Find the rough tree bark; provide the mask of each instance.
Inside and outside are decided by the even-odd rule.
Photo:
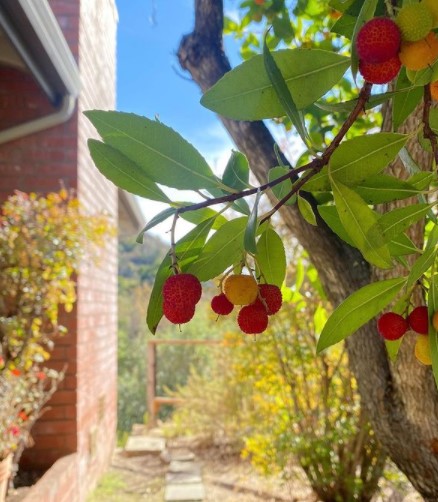
[[[384,345],[373,323],[368,324],[348,339],[347,346],[351,365],[357,378],[363,405],[367,410],[376,433],[391,458],[408,477],[425,500],[438,501],[438,396],[430,369],[417,363],[413,356],[414,335],[408,335],[396,365],[389,363]],[[306,223],[295,206],[282,207],[281,215],[286,225],[307,251],[318,270],[321,280],[332,303],[336,305],[356,290],[373,280],[373,272],[357,251],[348,246],[329,230],[321,219],[316,228]],[[209,88],[231,68],[222,45],[223,8],[222,0],[195,0],[195,26],[193,32],[183,37],[178,52],[179,61],[183,69],[187,70],[203,92]],[[261,184],[267,181],[267,169],[278,164],[274,154],[274,141],[269,131],[262,122],[235,121],[221,117],[220,118],[239,150],[247,156],[252,170]]]

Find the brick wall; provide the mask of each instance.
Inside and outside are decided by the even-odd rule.
[[[78,301],[73,312],[61,320],[69,328],[69,335],[58,340],[51,361],[52,366],[60,369],[67,361],[68,365],[66,378],[50,403],[50,408],[35,427],[34,436],[36,445],[25,452],[23,462],[28,465],[48,467],[65,454],[70,459],[62,482],[69,478],[72,490],[69,502],[82,501],[108,463],[115,443],[116,420],[117,282],[117,246],[115,237],[108,239],[106,248],[100,251],[99,263],[83,263],[77,281]],[[0,198],[4,198],[15,190],[45,192],[59,189],[61,185],[77,189],[82,205],[91,213],[104,211],[111,217],[114,227],[117,223],[117,190],[94,169],[85,141],[96,133],[81,112],[88,109],[115,109],[115,45],[117,16],[113,0],[48,0],[53,10],[79,66],[82,84],[82,91],[73,117],[65,124],[0,146],[0,175],[2,179]],[[31,76],[18,70],[0,68],[0,128],[50,112],[50,105],[33,80]],[[65,500],[60,498],[52,498],[54,487],[49,495],[38,500]]]

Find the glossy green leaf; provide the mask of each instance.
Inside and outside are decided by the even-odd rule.
[[[356,22],[356,18],[348,14],[344,14],[341,18],[338,19],[332,27],[330,31],[337,34],[341,35],[349,39],[351,39],[353,35],[354,29]]]
[[[341,221],[346,231],[356,247],[358,248],[368,262],[380,268],[390,268],[392,264],[388,247],[385,244],[384,239],[377,224],[377,217],[374,213],[357,193],[341,183],[336,181],[332,178],[331,180],[333,193],[336,207]]]
[[[220,275],[227,268],[239,261],[244,248],[244,235],[247,224],[248,218],[242,217],[230,221],[225,224],[212,235],[205,245],[203,250],[195,262],[189,267],[188,272],[194,274],[202,281],[206,281],[214,278]]]
[[[367,178],[377,174],[383,170],[396,156],[400,150],[405,144],[409,136],[395,133],[378,133],[370,135],[360,136],[344,142],[336,149],[331,158],[329,164],[329,169],[332,177],[343,184],[352,185],[358,184]]]
[[[316,218],[311,205],[308,200],[299,195],[298,196],[298,208],[302,216],[306,222],[310,224],[315,226],[317,225]]]
[[[136,241],[138,243],[143,243],[144,234],[148,231],[164,221],[170,217],[174,215],[177,209],[172,207],[167,208],[159,213],[150,220],[137,236]]]
[[[408,182],[395,177],[383,174],[381,174],[372,176],[355,186],[355,191],[369,204],[377,204],[394,201],[395,200],[400,200],[417,195],[421,191],[413,185]]]
[[[224,216],[211,208],[207,207],[205,208],[198,209],[195,211],[190,211],[184,212],[179,215],[182,219],[194,224],[197,225],[205,221],[210,219],[214,220],[212,227],[213,230],[217,230],[219,228],[228,221]]]
[[[214,220],[206,220],[192,230],[176,243],[176,253],[178,257],[178,263],[182,271],[186,272],[189,265],[197,259],[202,249],[213,224]],[[147,325],[152,334],[155,334],[159,323],[163,315],[162,308],[162,288],[165,281],[172,273],[170,256],[168,254],[158,268],[156,275],[148,306],[146,319]]]
[[[393,239],[388,243],[388,248],[390,252],[391,256],[403,256],[416,253],[420,251],[411,240],[411,239],[404,234],[400,234]]]
[[[249,188],[249,166],[248,161],[245,155],[238,151],[233,150],[225,169],[222,178],[223,183],[227,186],[239,191]]]
[[[158,121],[148,119],[134,114],[110,111],[94,111],[86,111],[85,114],[93,124],[106,144],[111,146],[133,162],[141,172],[152,180],[163,185],[176,188],[193,190],[212,187],[222,187],[222,183],[216,177],[201,154],[189,143],[176,132]]]
[[[433,206],[433,204],[421,203],[395,209],[382,215],[379,220],[378,225],[386,242],[391,240],[404,231],[414,223],[425,217],[428,212]]]
[[[405,278],[395,278],[369,284],[353,293],[343,302],[338,306],[329,318],[325,326],[318,341],[317,350],[319,352],[339,342],[356,331],[367,322],[380,313],[396,296],[405,284]]]
[[[257,263],[267,283],[274,284],[281,288],[286,272],[286,257],[283,242],[281,238],[272,228],[268,227],[261,235],[257,243]]]
[[[426,250],[424,252],[415,262],[412,267],[408,277],[407,284],[407,288],[412,287],[423,275],[430,268],[437,258],[437,254],[438,250],[434,247]]]
[[[256,245],[256,235],[258,227],[258,207],[260,199],[262,192],[258,189],[257,193],[253,208],[249,217],[248,220],[244,235],[244,248],[247,252],[255,254],[257,252]]]
[[[396,93],[393,99],[392,113],[393,123],[393,129],[397,130],[405,120],[414,110],[422,98],[423,92],[423,88],[413,86],[409,79],[407,77],[405,68],[403,67],[398,76],[396,86],[396,90],[400,90],[408,88],[408,92],[400,93]]]
[[[272,86],[264,67],[263,55],[258,55],[243,63],[229,72],[204,94],[201,103],[206,107],[224,116],[242,120],[255,120],[284,116],[284,110]],[[285,81],[297,108],[300,110],[312,104],[329,90],[338,82],[349,66],[349,59],[329,51],[325,51],[318,49],[286,49],[272,53],[273,57]]]
[[[108,145],[96,140],[90,139],[88,145],[91,156],[96,166],[102,174],[120,188],[136,195],[152,200],[163,202],[171,202],[166,195],[147,174],[146,172],[117,150]]]
[[[264,39],[263,52],[264,64],[266,73],[279,100],[286,114],[294,126],[305,145],[310,145],[310,139],[307,131],[305,125],[303,114],[298,110],[290,91],[285,80],[272,55],[266,42],[266,35]]]
[[[318,210],[321,216],[330,229],[349,245],[354,247],[354,243],[346,231],[339,217],[338,211],[335,206],[318,206]]]
[[[278,200],[282,200],[287,194],[291,192],[292,188],[292,183],[291,179],[288,179],[272,187],[271,189],[275,196]],[[270,182],[286,174],[291,173],[291,170],[285,167],[279,166],[271,168],[268,172],[268,181]],[[288,200],[286,204],[294,204],[296,200],[295,195]]]

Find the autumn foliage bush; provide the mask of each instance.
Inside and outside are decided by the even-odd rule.
[[[43,196],[17,192],[6,200],[1,208],[0,223],[0,459],[14,452],[16,461],[29,437],[30,428],[42,412],[42,408],[52,394],[63,377],[63,373],[45,367],[57,337],[66,333],[66,328],[59,323],[59,316],[62,309],[67,312],[71,311],[76,300],[75,277],[82,259],[96,257],[98,246],[103,245],[105,236],[111,231],[107,215],[90,216],[85,214],[73,194],[65,190]]]

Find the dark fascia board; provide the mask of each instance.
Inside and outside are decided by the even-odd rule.
[[[64,95],[68,95],[74,98],[78,96],[80,89],[80,80],[78,67],[47,0],[0,0],[0,25],[52,103],[57,107]]]

